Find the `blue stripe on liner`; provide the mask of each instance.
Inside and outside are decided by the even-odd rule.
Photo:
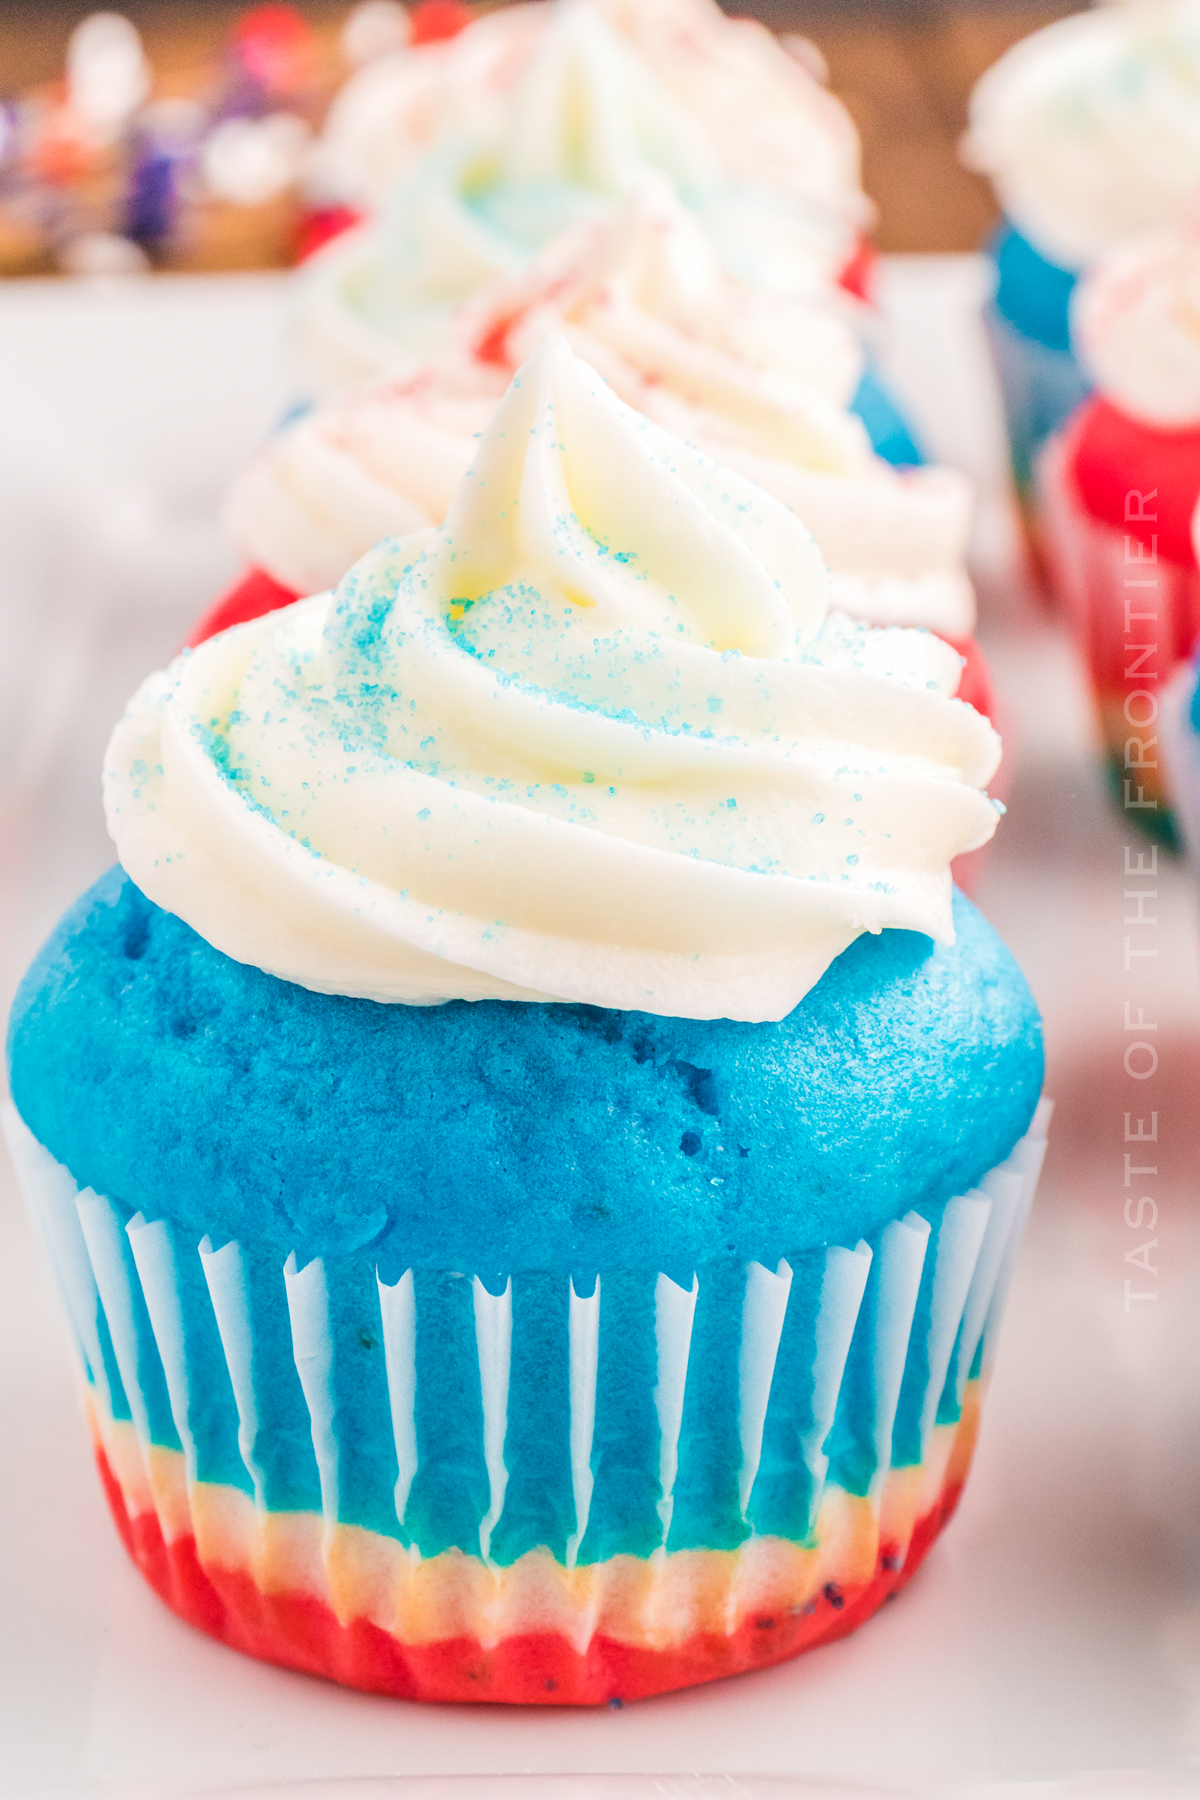
[[[480,1523],[489,1508],[489,1481],[483,1453],[483,1418],[471,1281],[465,1275],[415,1271],[417,1376],[415,1405],[418,1463],[404,1519],[405,1530],[426,1559],[452,1547],[477,1557],[480,1547]]]
[[[817,1318],[825,1271],[825,1252],[811,1251],[793,1259],[793,1277],[764,1428],[760,1463],[748,1513],[758,1535],[777,1535],[803,1544],[810,1538],[815,1519],[817,1487],[805,1454],[805,1440],[814,1425],[813,1384]]]
[[[268,1251],[243,1256],[246,1279],[245,1297],[250,1327],[250,1371],[258,1420],[250,1448],[250,1460],[262,1475],[262,1502],[270,1512],[321,1511],[321,1492],[312,1440],[311,1419],[297,1373],[283,1270],[276,1254]]]
[[[740,1264],[729,1262],[701,1267],[691,1340],[677,1472],[667,1549],[735,1549],[750,1533],[741,1517],[736,1483],[740,1464],[738,1380],[745,1270]]]
[[[394,1491],[398,1471],[393,1433],[382,1427],[390,1416],[382,1321],[374,1264],[366,1259],[326,1259],[325,1269],[333,1343],[332,1378],[335,1426],[338,1442],[339,1519],[392,1538],[403,1537],[395,1512]]]
[[[620,1553],[647,1558],[661,1542],[662,1532],[657,1507],[661,1496],[657,1476],[660,1434],[654,1399],[656,1381],[655,1292],[657,1275],[643,1271],[613,1271],[604,1273],[600,1314],[596,1413],[591,1462],[594,1486],[587,1530],[577,1553],[580,1562],[600,1562]]]
[[[169,1233],[183,1332],[182,1353],[187,1399],[185,1424],[195,1447],[197,1480],[226,1486],[253,1495],[254,1487],[239,1447],[236,1403],[200,1258],[193,1239],[166,1220],[159,1227]]]
[[[503,1510],[491,1537],[490,1556],[499,1565],[509,1566],[528,1550],[547,1546],[560,1563],[566,1560],[567,1541],[576,1528],[570,1457],[570,1411],[568,1343],[569,1288],[562,1276],[525,1275],[513,1277],[513,1323],[507,1431],[504,1455],[509,1474]]]

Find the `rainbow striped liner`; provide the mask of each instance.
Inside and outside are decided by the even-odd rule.
[[[415,1698],[570,1704],[625,1700],[773,1663],[849,1631],[910,1577],[956,1504],[969,1464],[1002,1309],[1044,1154],[1049,1107],[1044,1101],[1029,1132],[972,1193],[904,1215],[855,1245],[821,1247],[768,1266],[717,1261],[694,1271],[605,1270],[589,1281],[529,1272],[497,1277],[410,1268],[386,1278],[365,1253],[301,1262],[195,1238],[76,1184],[7,1107],[3,1121],[22,1188],[72,1322],[98,1464],[122,1538],[142,1572],[176,1613],[243,1652],[368,1690]]]

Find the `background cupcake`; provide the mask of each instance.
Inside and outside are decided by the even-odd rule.
[[[839,131],[827,148],[805,110],[784,106],[796,80],[804,93],[816,84],[761,28],[725,21],[705,3],[632,10],[611,1],[568,0],[513,22],[513,80],[459,132],[449,134],[390,189],[376,221],[327,248],[311,264],[300,309],[300,344],[307,380],[317,395],[386,373],[412,373],[421,361],[444,353],[452,335],[454,310],[493,277],[517,272],[557,235],[618,206],[656,176],[669,180],[712,242],[728,271],[743,284],[846,312],[863,279],[860,231],[866,205],[857,186],[857,140],[848,152]],[[873,367],[863,366],[854,401],[880,453],[897,464],[917,464],[922,456],[911,430]],[[756,125],[742,124],[746,56],[765,83]],[[732,54],[723,58],[710,38],[731,40]],[[455,56],[469,48],[469,31],[450,47]]]
[[[1011,48],[979,82],[972,96],[964,153],[971,166],[991,177],[1006,220],[992,247],[998,286],[988,319],[1009,425],[1014,473],[1021,497],[1028,495],[1037,450],[1087,393],[1088,375],[1071,353],[1068,311],[1075,279],[1095,258],[1132,233],[1182,216],[1191,205],[1200,179],[1200,116],[1194,104],[1200,73],[1200,9],[1195,0],[1129,1],[1058,20]]]
[[[112,741],[106,802],[125,870],[83,899],[26,981],[10,1035],[15,1147],[75,1323],[113,1508],[139,1565],[175,1609],[241,1649],[384,1692],[565,1703],[627,1697],[773,1661],[851,1627],[911,1572],[954,1505],[969,1456],[999,1310],[1040,1152],[1038,1019],[1013,963],[977,915],[951,900],[948,861],[996,823],[983,793],[998,747],[979,715],[947,698],[958,669],[934,638],[827,622],[819,558],[787,509],[627,412],[561,345],[550,345],[513,385],[442,530],[420,545],[382,547],[329,596],[223,635],[144,686]]]
[[[1161,694],[1200,636],[1200,583],[1191,524],[1200,492],[1200,238],[1193,228],[1179,227],[1139,237],[1107,255],[1080,285],[1072,312],[1080,356],[1094,376],[1097,390],[1044,452],[1038,474],[1039,516],[1050,576],[1064,602],[1093,680],[1117,789],[1127,803],[1141,791],[1144,799],[1128,815],[1170,838],[1169,808],[1157,755],[1129,711],[1132,690]]]
[[[590,0],[592,12],[647,64],[677,104],[705,122],[733,179],[757,186],[782,187],[864,229],[874,211],[861,189],[858,135],[848,112],[774,36],[754,19],[731,19],[711,0],[657,0],[650,6],[631,0]],[[394,190],[431,146],[475,127],[481,112],[511,94],[554,26],[554,5],[515,4],[478,18],[451,43],[377,59],[347,82],[330,111],[318,151],[322,176],[366,215],[385,210]]]
[[[457,355],[413,378],[379,384],[319,407],[277,434],[245,470],[229,498],[228,521],[252,572],[196,627],[193,643],[232,623],[336,584],[353,561],[384,536],[401,535],[442,518],[498,394],[516,368],[553,331],[561,332],[624,402],[750,478],[790,506],[813,533],[832,573],[831,605],[873,623],[923,626],[950,641],[966,660],[958,695],[991,719],[996,704],[985,661],[974,639],[975,597],[964,565],[971,506],[968,482],[946,469],[895,471],[871,451],[863,425],[846,407],[860,388],[864,358],[855,335],[835,313],[731,280],[698,224],[664,181],[652,181],[617,213],[558,239],[521,275],[491,282],[454,321]]]
[[[331,586],[373,542],[439,520],[474,453],[476,436],[509,376],[551,331],[561,332],[625,402],[758,482],[792,507],[812,530],[834,574],[834,605],[877,623],[919,624],[962,639],[974,630],[975,599],[963,565],[971,500],[967,481],[947,470],[894,471],[873,454],[864,427],[848,408],[862,381],[863,353],[847,323],[819,306],[741,285],[727,275],[699,225],[664,182],[651,182],[617,213],[558,239],[525,273],[490,283],[454,320],[455,354],[411,379],[379,384],[318,409],[280,432],[246,471],[231,496],[230,523],[251,564],[296,594]]]
[[[497,274],[516,272],[555,235],[617,205],[655,172],[667,176],[702,221],[732,272],[749,282],[803,294],[826,293],[853,252],[853,229],[841,216],[782,186],[748,184],[726,165],[712,123],[683,104],[643,58],[614,32],[588,0],[554,8],[519,79],[494,111],[434,149],[390,193],[379,224],[336,243],[312,262],[300,316],[301,346],[307,373],[318,394],[445,349],[453,308]]]

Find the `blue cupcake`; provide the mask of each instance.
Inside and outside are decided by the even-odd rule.
[[[626,1699],[777,1661],[851,1628],[909,1577],[954,1506],[966,1472],[1006,1289],[1043,1146],[1040,1021],[1013,959],[949,882],[949,859],[990,835],[994,733],[953,695],[954,655],[926,633],[874,631],[825,614],[823,570],[802,525],[769,497],[628,412],[554,341],[515,380],[441,531],[372,552],[337,591],[221,635],[144,686],[113,738],[105,801],[122,863],[69,913],[26,977],[10,1023],[10,1142],[73,1323],[99,1464],[134,1560],[171,1607],[237,1649],[373,1690],[414,1697],[567,1703]]]
[[[985,74],[973,92],[964,155],[969,165],[991,178],[1006,222],[990,246],[998,283],[988,319],[1011,435],[1014,472],[1022,499],[1028,494],[1037,451],[1087,394],[1090,384],[1072,351],[1067,311],[1075,279],[1100,255],[1134,233],[1189,215],[1200,176],[1200,132],[1194,100],[1200,69],[1200,17],[1193,0],[1171,0],[1163,6],[1104,6],[1056,21],[1016,44]]]

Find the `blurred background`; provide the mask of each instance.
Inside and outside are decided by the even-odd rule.
[[[977,0],[734,0],[724,10],[758,17],[775,30],[808,38],[833,90],[844,100],[863,138],[863,185],[879,207],[876,245],[884,252],[946,252],[976,249],[997,216],[988,183],[964,169],[955,154],[971,85],[1010,44],[1077,7],[1053,0],[1022,4]],[[237,33],[248,9],[231,0],[186,4],[163,0],[135,0],[121,9],[140,31],[153,84],[149,102],[200,101],[211,107],[224,88],[227,101]],[[175,269],[276,267],[294,260],[304,231],[298,196],[286,183],[287,144],[278,145],[282,188],[246,206],[209,193],[201,217],[154,248],[153,262]],[[48,0],[0,5],[0,106],[8,103],[8,151],[17,135],[11,104],[21,94],[45,112],[61,102],[68,37],[89,8]],[[341,32],[351,9],[337,0],[310,2],[294,9],[310,31],[292,38],[278,26],[271,44],[278,66],[279,102],[313,127],[351,67]],[[0,187],[0,273],[39,275],[71,261],[68,244],[48,245],[45,234],[6,208]],[[84,172],[72,163],[71,146],[52,139],[40,156],[45,182],[64,196],[84,184]],[[239,189],[271,177],[244,167],[223,171],[226,194]],[[5,141],[0,136],[0,178],[4,171]]]

